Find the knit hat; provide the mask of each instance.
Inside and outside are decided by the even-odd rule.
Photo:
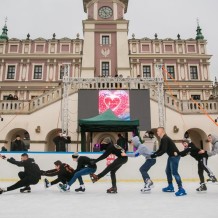
[[[141,143],[139,138],[140,137],[136,136],[132,138],[131,137],[131,142],[132,140],[133,144],[137,149]]]
[[[187,143],[189,144],[191,142],[190,138],[183,138],[182,143],[186,142]]]
[[[79,155],[76,151],[74,154],[73,152],[72,158],[78,158],[79,156]]]
[[[59,166],[63,163],[59,160],[58,160],[53,163],[57,166]]]
[[[104,138],[104,140],[100,143],[103,144],[110,144],[111,142],[111,141],[110,137],[108,137]]]

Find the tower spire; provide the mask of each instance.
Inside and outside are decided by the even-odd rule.
[[[199,24],[199,18],[197,18],[197,28],[196,32],[197,32],[196,36],[196,40],[203,40],[204,38],[204,37],[201,31],[202,31],[202,30]]]
[[[5,20],[5,24],[3,28],[1,29],[3,30],[1,35],[0,36],[0,40],[8,40],[8,36],[7,33],[8,31],[7,26],[7,22],[8,18],[6,16]]]

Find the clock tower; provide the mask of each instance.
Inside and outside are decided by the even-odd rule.
[[[87,19],[83,21],[84,42],[83,53],[83,57],[81,77],[88,78],[103,76],[110,76],[121,75],[125,77],[130,76],[130,66],[128,52],[128,29],[129,21],[124,19],[124,15],[127,11],[128,5],[128,0],[83,0],[84,10],[87,14]]]

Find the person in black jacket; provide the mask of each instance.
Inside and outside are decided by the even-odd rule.
[[[128,161],[128,157],[127,156],[123,156],[120,154],[125,153],[124,149],[118,145],[113,145],[110,138],[108,137],[107,137],[101,142],[107,145],[106,150],[100,157],[93,161],[96,163],[106,158],[111,154],[113,154],[117,156],[117,158],[100,173],[98,175],[92,174],[91,173],[91,178],[93,182],[93,183],[97,181],[103,177],[108,173],[110,172],[111,174],[112,187],[106,191],[108,192],[106,193],[117,193],[116,176],[116,171],[124,164]]]
[[[66,145],[67,143],[71,143],[71,138],[65,134],[60,131],[58,136],[56,136],[53,140],[54,144],[55,142],[56,148],[56,152],[66,152]]]
[[[55,169],[45,171],[41,171],[42,175],[42,176],[46,176],[51,177],[57,176],[57,178],[51,182],[49,182],[45,177],[44,182],[45,188],[49,188],[49,187],[58,183],[61,182],[64,184],[65,184],[70,181],[70,180],[73,176],[75,172],[75,170],[67,164],[65,163],[63,163],[59,160],[58,160],[54,162],[55,168]],[[83,180],[80,178],[78,178],[81,186],[83,185]],[[81,190],[81,188],[79,188],[74,190],[77,192],[82,191],[86,191],[85,190]]]
[[[16,139],[12,142],[11,147],[11,151],[27,151],[27,150],[24,143],[21,139],[20,135],[16,135]]]
[[[81,181],[80,186],[80,190],[78,191],[85,191],[85,187],[82,178],[82,176],[91,174],[95,173],[95,172],[97,168],[96,164],[93,164],[91,159],[89,157],[83,156],[79,156],[79,154],[78,153],[74,153],[72,156],[73,160],[77,162],[78,164],[73,176],[68,183],[64,185],[60,185],[60,187],[63,191],[67,191],[70,190],[70,186],[78,179]]]
[[[180,159],[180,156],[176,156],[177,153],[179,153],[179,151],[172,139],[167,136],[163,127],[158,127],[157,130],[157,134],[160,138],[160,146],[158,150],[151,155],[151,158],[157,158],[155,157],[161,156],[165,153],[169,154],[168,155],[168,159],[166,169],[166,173],[167,177],[168,185],[167,187],[162,189],[163,192],[174,192],[174,189],[172,181],[173,181],[173,176],[172,178],[173,175],[177,183],[178,187],[179,190],[174,194],[177,196],[181,196],[186,195],[186,193],[182,186],[182,181],[180,176],[178,172],[178,168]]]
[[[178,153],[179,155],[183,157],[189,154],[198,161],[198,172],[200,180],[200,187],[195,190],[198,191],[206,191],[207,189],[205,182],[204,176],[203,174],[205,170],[210,178],[211,178],[215,177],[214,176],[213,172],[209,169],[207,165],[208,156],[206,153],[202,153],[201,155],[201,149],[197,148],[189,139],[183,139],[182,143],[184,147],[184,150]]]
[[[31,192],[31,190],[30,185],[34,185],[38,183],[41,178],[41,174],[39,166],[35,163],[34,159],[28,157],[28,154],[25,153],[21,155],[21,161],[17,161],[13,158],[6,158],[6,156],[2,155],[0,155],[0,158],[7,160],[9,163],[17,165],[19,167],[24,167],[24,172],[19,172],[18,175],[20,178],[20,180],[16,183],[14,185],[10,186],[5,189],[0,189],[0,194],[7,191],[10,191],[23,187],[25,188],[21,189],[20,190],[21,193],[27,192]]]

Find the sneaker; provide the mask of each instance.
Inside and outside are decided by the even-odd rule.
[[[93,183],[97,182],[99,178],[98,177],[98,176],[94,174],[90,174],[90,177]]]
[[[0,194],[3,194],[1,193],[8,191],[6,189],[0,188]]]
[[[85,192],[85,188],[81,187],[78,188],[74,190],[77,192]]]
[[[182,196],[187,195],[187,194],[183,188],[181,186],[179,189],[175,194],[177,196]]]
[[[51,185],[51,184],[45,177],[44,182],[44,186],[45,188],[49,188]]]
[[[201,191],[206,191],[207,189],[206,185],[204,184],[206,183],[201,183],[199,188],[196,189],[196,191],[203,192]]]
[[[117,193],[117,188],[116,187],[112,187],[109,189],[107,189],[107,193]]]
[[[174,188],[172,184],[169,184],[169,185],[161,190],[164,192],[174,192]]]
[[[22,190],[21,188],[20,191],[22,193],[30,193],[31,192],[31,188],[28,186],[26,188],[25,186]]]

